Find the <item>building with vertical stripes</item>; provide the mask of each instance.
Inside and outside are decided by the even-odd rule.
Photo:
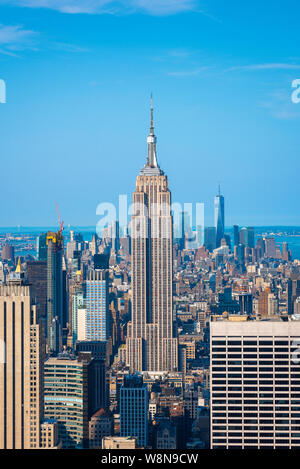
[[[0,374],[0,449],[38,449],[40,444],[40,427],[43,415],[43,357],[44,345],[42,329],[38,316],[31,287],[24,284],[18,271],[6,286],[0,286],[0,343],[1,347]]]
[[[136,179],[136,189],[133,195],[133,214],[131,219],[132,285],[132,318],[128,326],[128,334],[126,344],[126,359],[132,373],[139,371],[176,371],[178,367],[178,344],[173,329],[173,294],[172,290],[173,268],[173,221],[171,211],[171,193],[168,187],[168,179],[157,163],[156,150],[156,137],[154,133],[153,114],[153,108],[151,103],[151,122],[150,133],[147,140],[148,148],[147,162]]]
[[[210,348],[211,352],[210,375],[211,409],[211,449],[219,449],[258,449],[300,448],[300,321],[296,320],[283,321],[279,318],[260,321],[241,321],[219,320],[210,323]]]

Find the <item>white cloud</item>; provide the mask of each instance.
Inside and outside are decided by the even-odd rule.
[[[13,56],[17,55],[13,52],[28,49],[34,49],[34,37],[36,34],[36,32],[29,30],[24,29],[21,25],[6,25],[0,24],[0,53]]]
[[[50,44],[50,47],[53,49],[61,51],[75,53],[83,52],[87,52],[90,50],[74,44],[58,42],[54,42]]]
[[[242,70],[240,71],[263,70],[300,70],[300,66],[299,64],[279,63],[265,63],[261,64],[256,64],[239,66],[235,66],[228,69],[227,71],[237,71]]]
[[[178,77],[185,77],[196,76],[200,74],[208,69],[208,67],[202,67],[197,69],[191,70],[183,70],[179,71],[169,72],[168,73],[169,76]]]
[[[22,26],[18,25],[17,26],[5,25],[0,24],[0,44],[4,45],[17,44],[29,39],[30,38],[35,34],[33,31],[23,29]]]
[[[145,12],[152,15],[168,15],[190,10],[194,9],[198,5],[198,0],[0,0],[0,4],[8,4],[22,7],[41,8],[46,8],[55,10],[66,13],[76,14],[80,13],[97,14],[101,13],[136,12]]]
[[[194,9],[196,5],[196,1],[192,0],[131,0],[128,2],[133,4],[131,5],[137,9],[141,9],[146,11],[151,14],[161,15],[168,14],[174,14],[179,12],[186,11]]]

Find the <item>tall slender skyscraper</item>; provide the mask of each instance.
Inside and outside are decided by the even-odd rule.
[[[214,201],[215,213],[215,219],[216,237],[216,241],[217,247],[221,247],[221,241],[224,236],[225,224],[224,202],[224,197],[221,195],[220,190],[220,185],[219,188],[219,192]]]
[[[157,163],[156,148],[156,136],[154,135],[153,108],[151,99],[151,122],[150,133],[147,139],[148,149],[147,162],[137,177],[136,189],[133,195],[133,215],[131,221],[132,253],[132,319],[129,325],[126,351],[128,363],[132,372],[139,371],[172,371],[177,369],[177,363],[178,345],[173,333],[173,308],[172,287],[173,265],[172,253],[173,235],[173,223],[171,211],[171,195],[168,185],[168,179]]]
[[[58,352],[60,347],[60,342],[61,332],[63,325],[63,272],[62,268],[63,248],[63,237],[60,231],[56,233],[50,232],[47,233],[47,339],[48,351],[53,351]]]
[[[22,274],[18,271],[11,275],[8,285],[0,287],[0,341],[1,347],[5,346],[0,362],[0,449],[37,449],[40,445],[40,426],[43,414],[43,340],[42,329],[37,311],[31,286],[23,284]]]

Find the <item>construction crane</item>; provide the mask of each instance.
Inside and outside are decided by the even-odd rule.
[[[64,221],[61,220],[59,210],[57,202],[56,205],[57,212],[59,224],[60,228],[59,231],[61,234],[64,228]]]

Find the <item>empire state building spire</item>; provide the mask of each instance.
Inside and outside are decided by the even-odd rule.
[[[154,131],[153,109],[153,103],[152,94],[151,96],[151,118],[150,129],[150,133],[147,139],[148,149],[147,166],[149,166],[152,168],[157,168],[158,166],[156,154],[156,144],[157,140]]]
[[[157,159],[157,154],[156,147],[157,139],[154,133],[154,129],[153,108],[153,100],[151,94],[151,113],[150,128],[150,132],[147,138],[148,151],[146,164],[141,171],[140,174],[147,175],[162,175],[163,173],[158,164]]]

